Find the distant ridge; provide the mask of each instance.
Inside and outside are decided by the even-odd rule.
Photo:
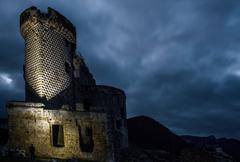
[[[135,144],[140,147],[146,149],[159,150],[163,150],[174,153],[178,153],[187,145],[185,141],[180,138],[180,137],[173,133],[167,128],[158,122],[153,119],[146,116],[137,116],[139,117],[135,117],[128,119],[128,126],[129,142]]]
[[[240,141],[236,139],[230,138],[221,138],[217,139],[217,138],[213,136],[203,137],[193,136],[186,135],[180,137],[185,140],[188,143],[193,145],[193,146],[202,148],[217,147],[221,148],[223,151],[224,152],[231,156],[236,160],[239,162],[240,160]]]

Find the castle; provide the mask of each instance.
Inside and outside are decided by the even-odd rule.
[[[48,7],[48,13],[43,13],[35,7],[30,7],[23,12],[20,17],[20,27],[21,33],[25,41],[25,59],[24,64],[25,94],[26,94],[25,101],[19,102],[12,101],[7,104],[9,133],[8,147],[11,149],[18,149],[26,151],[27,156],[29,156],[29,147],[32,143],[35,148],[37,157],[51,159],[79,159],[93,161],[118,161],[120,150],[124,148],[128,147],[127,124],[126,119],[126,98],[125,94],[122,90],[108,86],[96,85],[95,80],[89,71],[82,57],[76,54],[76,30],[73,24],[69,20],[53,9]]]

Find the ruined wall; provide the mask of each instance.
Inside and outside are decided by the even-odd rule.
[[[82,109],[82,111],[92,111],[100,112],[102,111],[107,113],[107,122],[109,129],[110,127],[111,135],[111,141],[116,156],[117,158],[121,148],[122,149],[128,147],[128,133],[127,128],[126,105],[126,98],[125,93],[121,90],[113,87],[107,86],[98,86],[100,85],[92,86],[86,86],[76,85],[75,89],[77,106],[76,105],[77,110],[85,107],[84,104],[86,104],[86,110]],[[91,109],[89,110],[88,109],[87,105],[91,105]],[[79,107],[78,105],[82,106],[83,107]]]
[[[108,138],[107,125],[107,118],[105,113],[95,112],[71,112],[63,110],[45,110],[43,104],[17,102],[13,103],[9,103],[8,107],[9,121],[9,131],[10,135],[8,144],[10,148],[16,148],[24,150],[28,153],[28,149],[31,144],[35,145],[36,151],[36,156],[49,158],[53,158],[68,159],[74,158],[98,161],[109,161],[109,159],[113,160],[113,155],[111,146],[110,142]],[[91,127],[93,131],[92,133],[94,145],[93,152],[82,152],[80,142],[79,127],[83,128],[86,127]],[[52,129],[52,125],[63,125],[64,147],[54,147],[53,144]]]
[[[90,72],[82,56],[76,55],[75,55],[73,60],[74,68],[74,79],[75,85],[96,85],[95,79],[94,79],[92,74]]]

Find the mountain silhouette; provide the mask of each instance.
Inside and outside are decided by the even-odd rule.
[[[158,150],[164,150],[173,153],[178,153],[187,145],[185,141],[183,140],[178,136],[172,132],[167,128],[158,122],[151,118],[144,116],[137,116],[139,117],[135,117],[128,119],[128,128],[129,142],[138,146],[145,149]]]

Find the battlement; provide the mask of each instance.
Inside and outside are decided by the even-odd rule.
[[[53,30],[54,30],[62,35],[69,41],[72,43],[76,44],[76,30],[73,24],[65,17],[52,8],[48,7],[48,12],[46,13],[42,12],[34,6],[32,6],[21,13],[20,18],[20,27],[22,36],[25,38],[26,34],[28,33],[27,31],[32,27],[38,23],[39,23]]]

